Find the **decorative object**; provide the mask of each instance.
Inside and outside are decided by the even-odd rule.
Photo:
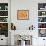
[[[38,26],[38,28],[46,28],[46,23],[39,23]]]
[[[8,23],[0,23],[0,35],[5,35],[5,37],[8,37]]]
[[[8,16],[8,11],[0,11],[0,16]]]
[[[13,23],[11,23],[11,30],[16,30],[16,25],[15,27]]]
[[[21,40],[17,40],[17,45],[21,45]]]
[[[42,11],[42,15],[45,15],[45,10],[43,13]]]
[[[38,3],[38,10],[45,10],[46,8],[46,3]]]
[[[40,10],[44,10],[44,8],[40,8]]]
[[[38,17],[38,22],[46,22],[46,17]]]
[[[0,22],[9,22],[7,21],[8,17],[0,17]]]
[[[1,7],[0,5],[0,9],[1,11]]]
[[[17,10],[17,19],[20,20],[28,20],[29,18],[29,10]]]
[[[39,36],[42,37],[46,37],[46,29],[39,29]]]
[[[34,30],[35,27],[32,25],[30,27],[29,25],[29,30]]]
[[[17,34],[15,35],[15,39],[17,39],[15,40],[16,46],[29,46],[32,45],[32,36],[31,35],[19,35],[19,34]],[[17,40],[17,41],[16,41]]]
[[[5,6],[5,10],[8,10],[8,6]]]

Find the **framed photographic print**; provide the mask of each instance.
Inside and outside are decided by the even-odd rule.
[[[17,19],[20,20],[28,20],[29,18],[29,10],[17,10]]]

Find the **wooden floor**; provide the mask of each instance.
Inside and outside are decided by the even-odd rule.
[[[0,45],[1,46],[9,46],[7,45]]]

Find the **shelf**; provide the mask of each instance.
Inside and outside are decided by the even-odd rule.
[[[46,28],[37,28],[40,29],[46,29]]]
[[[9,11],[7,10],[0,10],[1,11]]]
[[[40,23],[46,23],[46,22],[37,22]]]
[[[46,15],[42,16],[37,16],[40,17],[46,17]]]
[[[46,11],[46,10],[37,10],[40,11]]]
[[[8,3],[0,3],[0,28],[1,32],[0,30],[0,35],[5,35],[5,37],[8,37],[8,22],[9,24],[8,19]]]
[[[9,17],[7,16],[0,16],[1,17]]]
[[[46,39],[46,37],[37,37],[39,38]]]
[[[46,37],[46,3],[39,3],[38,6],[38,33],[39,35],[37,36],[42,37]]]
[[[0,22],[1,23],[9,23],[7,22]]]

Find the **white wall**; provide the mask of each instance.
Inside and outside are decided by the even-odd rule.
[[[33,23],[38,23],[37,22],[37,2],[30,0],[25,0],[25,2],[24,2],[20,0],[12,0],[11,3],[11,21],[12,19],[11,23],[12,21],[15,25],[18,31],[19,30],[26,30],[26,29],[30,27],[28,26],[32,26],[30,25],[34,24],[35,26],[38,25]],[[17,20],[17,10],[24,10],[22,9],[29,10],[29,20]]]
[[[16,31],[18,30],[19,33],[19,30],[28,30],[29,26],[33,24],[35,26],[35,29],[34,32],[35,32],[35,34],[33,33],[34,38],[32,39],[32,42],[33,42],[33,46],[42,46],[37,43],[42,43],[43,44],[43,38],[38,38],[38,30],[37,30],[37,27],[38,27],[38,18],[37,17],[38,17],[38,3],[46,3],[46,0],[11,0],[11,22],[14,23],[14,24],[16,27],[18,29]],[[25,10],[29,10],[29,20],[17,20],[17,10],[22,10],[25,9]],[[37,37],[36,36],[37,36]],[[42,40],[41,39],[42,39]],[[42,45],[43,46],[43,45]]]
[[[22,0],[11,0],[11,22],[15,24],[13,25],[15,25],[17,30],[26,30],[30,27],[28,26],[34,25],[36,29],[38,27],[37,22],[38,24],[38,18],[37,17],[38,13],[37,9],[38,11],[38,3],[43,2],[44,2],[45,4],[46,0],[24,0],[26,1]],[[17,10],[24,10],[22,9],[29,10],[29,20],[17,20]]]
[[[37,13],[38,6],[38,2],[45,2],[46,0],[45,1],[43,0],[44,1],[40,0],[39,1],[37,0],[24,0],[26,1],[22,0],[24,1],[18,0],[11,0],[11,22],[14,23],[15,27],[16,25],[17,30],[23,30],[21,29],[27,30],[29,27],[30,26],[33,24],[37,29],[37,17],[38,13],[37,15],[38,11]],[[29,20],[17,20],[17,10],[24,10],[22,9],[29,10]]]
[[[28,32],[24,30],[28,30],[29,26],[34,25],[35,26],[35,31],[36,33],[33,33],[33,35],[35,35],[35,36],[39,36],[37,35],[38,33],[37,33],[38,31],[37,31],[37,28],[38,26],[37,26],[37,23],[38,21],[37,21],[37,9],[38,9],[38,4],[37,4],[37,0],[35,0],[33,1],[33,0],[25,0],[25,2],[21,1],[21,0],[11,0],[11,22],[14,23],[15,26],[16,26],[17,29],[16,32],[20,32],[21,35],[21,32],[23,32],[24,33],[24,31],[25,31],[25,35]],[[25,10],[29,10],[29,20],[17,20],[17,10],[22,10],[25,9]],[[23,31],[21,31],[22,29]],[[21,32],[20,31],[21,31]],[[30,33],[29,34],[30,34]],[[37,43],[36,44],[37,44]]]

